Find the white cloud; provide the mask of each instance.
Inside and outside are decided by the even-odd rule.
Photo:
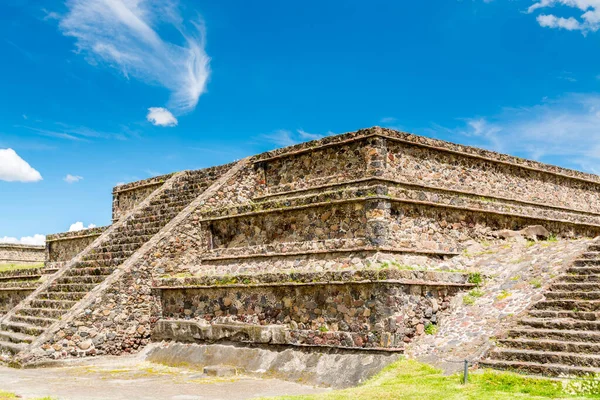
[[[160,107],[151,107],[147,110],[149,111],[146,117],[148,121],[157,126],[170,127],[178,126],[178,121],[168,109]]]
[[[499,115],[464,119],[460,126],[453,128],[436,126],[429,132],[433,134],[442,133],[454,136],[460,135],[466,138],[463,142],[497,151],[534,159],[571,168],[581,169],[594,173],[600,173],[600,94],[572,94],[553,100],[547,100],[530,107],[506,108]]]
[[[307,132],[302,129],[298,129],[295,131],[281,129],[273,132],[269,134],[265,134],[260,137],[280,147],[285,147],[304,142],[313,140],[317,140],[327,136],[335,135],[335,133],[330,131],[323,134],[319,134],[311,133]]]
[[[571,30],[579,30],[583,33],[592,32],[596,32],[600,27],[600,0],[541,0],[528,7],[528,13],[532,13],[536,10],[558,6],[562,6],[576,9],[582,12],[579,20],[571,16],[566,18],[552,14],[541,14],[536,19],[540,26],[544,27]]]
[[[20,244],[33,245],[45,245],[45,235],[35,234],[36,235],[22,237],[18,239],[14,237],[9,237],[5,236],[0,238],[0,243]]]
[[[62,179],[66,182],[70,184],[75,183],[81,180],[83,180],[83,178],[84,177],[75,175],[68,174]]]
[[[82,222],[78,221],[70,225],[68,232],[79,231],[85,229],[89,229],[94,228],[97,226],[94,224],[89,224],[86,228]]]
[[[397,118],[393,117],[385,117],[380,119],[380,123],[387,124],[393,123],[397,121]]]
[[[209,58],[205,52],[204,27],[201,19],[185,20],[180,12],[178,0],[67,0],[67,13],[61,16],[59,26],[64,34],[75,38],[77,51],[85,54],[89,63],[93,65],[104,64],[117,69],[126,77],[133,77],[151,84],[157,84],[170,90],[171,94],[168,107],[177,114],[193,111],[200,96],[204,92],[209,73]],[[160,34],[166,30],[169,34],[169,40],[165,39],[165,35]],[[175,42],[174,37],[175,32],[179,37]],[[198,15],[188,11],[187,14]]]
[[[29,182],[34,182],[42,180],[41,174],[33,168],[12,149],[0,149],[0,180],[12,182],[12,181]]]

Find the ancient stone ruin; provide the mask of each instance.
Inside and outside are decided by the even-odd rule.
[[[13,365],[36,365],[68,358],[138,352],[152,341],[192,343],[237,343],[244,346],[399,354],[429,327],[440,323],[454,296],[476,286],[472,272],[440,270],[439,264],[460,254],[468,242],[485,239],[495,232],[543,225],[554,236],[571,238],[596,237],[600,232],[600,177],[483,150],[375,127],[260,154],[226,165],[194,171],[185,171],[114,187],[111,226],[48,236],[45,268],[18,277],[0,276],[0,285],[9,292],[28,291],[3,305],[5,313],[0,322],[0,347]],[[596,318],[600,246],[590,243],[590,251],[547,291],[546,297],[501,344],[506,347],[490,352],[487,366],[526,368],[538,373],[546,362],[538,352],[567,352],[567,357],[553,356],[551,363],[579,365],[568,371],[576,373],[600,366],[600,358],[588,355],[568,356],[572,352],[587,353],[598,348],[600,337],[586,329],[598,330]],[[556,318],[569,318],[569,323],[550,322]],[[539,344],[541,338],[551,339],[551,343]]]

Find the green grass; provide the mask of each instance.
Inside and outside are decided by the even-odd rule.
[[[463,296],[463,304],[468,306],[471,305],[475,304],[475,299],[471,296],[467,294]]]
[[[569,399],[598,398],[597,395],[577,396],[570,394],[571,390],[564,390],[562,382],[557,381],[524,377],[516,374],[486,370],[480,373],[470,373],[468,385],[461,384],[462,375],[443,376],[440,371],[428,365],[409,360],[401,360],[389,366],[376,376],[360,386],[343,390],[339,390],[317,395],[305,396],[285,396],[277,399],[298,400],[338,400],[342,399],[375,400],[405,399],[410,400],[456,400],[460,399],[489,400],[536,399],[558,398]]]
[[[23,397],[17,395],[13,393],[0,390],[0,400],[5,400],[20,399]],[[42,397],[44,398],[29,399],[32,400],[54,400],[53,398],[49,397]]]
[[[8,271],[19,270],[37,268],[42,268],[44,264],[42,263],[39,263],[35,264],[0,264],[0,272],[4,272]]]

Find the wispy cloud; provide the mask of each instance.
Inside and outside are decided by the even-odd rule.
[[[464,119],[458,126],[450,128],[436,125],[428,133],[440,136],[463,137],[463,142],[501,152],[513,154],[546,162],[559,163],[564,166],[582,169],[595,173],[600,173],[600,94],[571,94],[554,100],[547,100],[530,107],[506,108],[497,115]]]
[[[173,127],[178,125],[178,121],[170,111],[164,108],[160,107],[151,107],[147,110],[149,111],[146,118],[150,122],[154,125],[158,126],[169,127]]]
[[[82,176],[81,176],[68,174],[62,179],[66,182],[70,184],[78,182],[84,179],[83,178]]]
[[[538,10],[555,7],[556,5],[577,9],[582,13],[578,19],[571,16],[566,17],[553,14],[541,14],[536,17],[538,24],[543,27],[570,30],[580,30],[584,35],[588,32],[596,32],[600,27],[600,1],[596,0],[541,0],[536,2],[527,9],[527,13],[533,13]]]
[[[260,138],[276,145],[280,147],[284,147],[308,141],[320,139],[327,136],[335,135],[335,132],[328,131],[325,133],[310,133],[302,129],[298,129],[294,131],[280,129],[270,133],[261,135]]]
[[[0,149],[0,180],[11,182],[36,182],[42,180],[41,174],[33,168],[12,149]]]
[[[15,237],[7,237],[9,236],[0,237],[0,243],[20,244],[31,245],[45,245],[45,235],[39,234],[34,234],[36,235],[21,237],[20,239]]]
[[[85,55],[91,65],[107,65],[117,69],[127,78],[132,77],[151,84],[156,84],[166,88],[172,93],[167,106],[177,115],[192,111],[196,106],[200,95],[204,92],[209,73],[209,58],[205,52],[204,27],[199,15],[188,11],[187,15],[196,15],[194,20],[186,20],[180,12],[178,0],[66,0],[68,11],[63,15],[51,14],[60,19],[59,25],[64,35],[74,37],[77,51]],[[179,37],[177,41],[166,40],[162,30],[170,32],[169,39],[174,31]]]
[[[41,124],[48,126],[43,128],[41,127],[30,125],[15,125],[15,127],[29,130],[42,136],[57,138],[75,141],[89,141],[95,139],[110,139],[125,140],[132,136],[136,136],[137,132],[132,131],[127,127],[123,126],[119,127],[119,131],[115,132],[108,132],[96,130],[85,126],[76,126],[60,122],[55,122],[46,124],[41,121],[37,121]]]
[[[385,118],[381,118],[379,122],[383,124],[387,124],[394,123],[397,121],[397,118],[393,117],[383,117]]]

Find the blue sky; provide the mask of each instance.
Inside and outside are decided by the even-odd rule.
[[[594,173],[600,170],[600,32],[600,1],[596,0],[487,0],[423,2],[393,1],[306,1],[103,0],[3,0],[0,11],[0,240],[32,242],[34,236],[64,231],[78,221],[82,226],[110,224],[112,186],[173,171],[206,167],[297,142],[376,125],[392,127],[419,134],[482,147]]]

